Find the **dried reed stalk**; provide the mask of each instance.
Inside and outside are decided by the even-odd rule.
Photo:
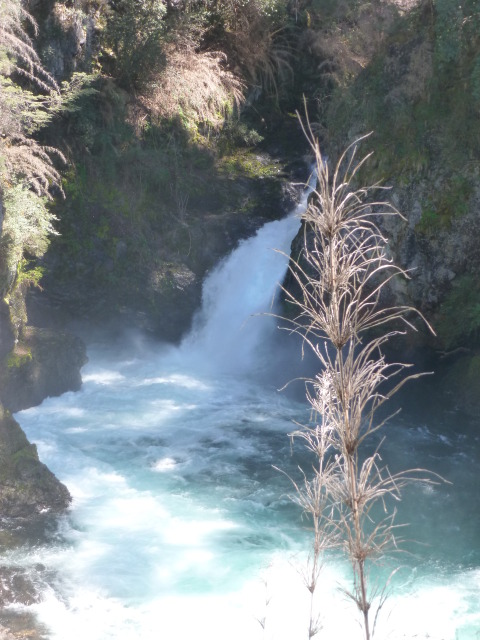
[[[312,596],[312,602],[308,638],[315,636],[320,628],[313,610],[313,598],[325,549],[343,547],[353,570],[353,587],[348,593],[362,614],[365,639],[370,640],[375,630],[369,615],[374,593],[368,579],[369,564],[397,546],[395,511],[389,503],[399,500],[401,489],[411,481],[433,482],[419,469],[392,474],[382,462],[378,448],[365,459],[361,446],[367,438],[384,426],[386,419],[377,421],[377,409],[408,381],[422,374],[406,375],[407,364],[386,362],[383,347],[392,337],[411,327],[414,314],[424,320],[416,310],[406,306],[382,306],[380,296],[392,278],[409,275],[391,261],[386,252],[387,241],[378,224],[383,216],[401,215],[391,204],[370,198],[381,186],[357,187],[359,173],[370,154],[357,161],[358,144],[367,136],[358,139],[345,150],[332,173],[307,120],[302,126],[314,154],[318,179],[303,219],[305,237],[302,255],[296,260],[290,259],[290,269],[299,293],[284,289],[285,299],[297,308],[297,315],[288,321],[289,330],[300,334],[319,360],[320,372],[307,383],[307,398],[316,421],[308,425],[302,425],[291,435],[302,440],[315,459],[312,479],[302,470],[303,483],[294,483],[294,499],[311,519],[314,535],[313,548],[307,571],[306,584]],[[378,503],[385,508],[379,520],[374,508]],[[397,375],[399,379],[388,392],[384,390]]]

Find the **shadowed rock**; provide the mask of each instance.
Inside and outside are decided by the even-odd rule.
[[[67,508],[71,499],[67,489],[44,464],[39,461],[36,446],[29,442],[20,427],[7,410],[0,405],[0,513],[3,518],[15,518],[30,519],[42,513],[48,512],[57,513]]]
[[[3,367],[0,368],[0,400],[7,409],[14,412],[40,404],[47,396],[57,396],[67,391],[77,391],[81,385],[80,368],[87,362],[85,346],[79,338],[67,333],[42,328],[26,327],[21,340],[4,358]]]

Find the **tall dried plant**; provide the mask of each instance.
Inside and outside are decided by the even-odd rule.
[[[382,304],[381,297],[391,279],[398,276],[409,277],[388,256],[386,239],[379,226],[382,217],[401,215],[390,203],[371,199],[380,186],[357,187],[359,172],[371,154],[357,160],[358,145],[365,138],[360,138],[345,150],[332,173],[307,120],[304,130],[315,157],[318,180],[303,218],[304,241],[302,253],[296,260],[290,259],[290,270],[297,290],[284,288],[285,297],[298,312],[289,322],[289,329],[302,335],[304,343],[310,347],[318,360],[320,371],[307,382],[307,398],[315,418],[310,425],[302,425],[291,435],[301,439],[314,457],[312,480],[303,470],[303,483],[294,483],[295,493],[293,498],[311,519],[314,534],[313,549],[309,563],[307,586],[313,599],[325,548],[341,547],[352,565],[353,587],[347,592],[361,613],[366,640],[373,636],[376,616],[372,622],[371,609],[376,592],[368,577],[370,564],[397,546],[397,527],[391,503],[400,499],[401,488],[411,481],[430,482],[419,469],[392,474],[382,462],[378,445],[373,454],[366,455],[363,446],[367,439],[384,426],[388,419],[378,419],[378,409],[408,381],[422,374],[406,375],[407,364],[387,362],[383,351],[386,343],[412,325],[413,314],[424,318],[411,307]],[[308,633],[309,639],[318,633],[319,626],[312,606]],[[377,614],[383,603],[381,595],[377,602]]]
[[[227,37],[225,43],[230,63],[239,70],[250,86],[255,92],[264,91],[277,96],[282,83],[293,80],[293,61],[295,52],[288,37],[285,16],[285,4],[276,0],[210,0],[209,5],[219,13]]]
[[[172,118],[181,114],[192,124],[206,124],[213,128],[220,127],[224,122],[225,116],[243,103],[244,99],[243,92],[244,86],[237,76],[226,68],[224,54],[217,52],[200,52],[195,49],[195,43],[185,38],[179,45],[173,44],[165,47],[166,57],[168,63],[163,71],[159,74],[149,95],[144,97],[143,101],[152,113],[164,118]]]

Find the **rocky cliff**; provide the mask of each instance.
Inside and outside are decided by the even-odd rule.
[[[8,411],[0,405],[0,512],[3,521],[11,518],[31,521],[34,517],[47,512],[54,513],[59,513],[65,510],[71,500],[68,491],[38,458],[36,447],[29,443],[24,433]]]
[[[81,382],[80,369],[86,361],[85,347],[79,339],[68,333],[25,326],[21,342],[13,343],[12,331],[8,331],[8,314],[3,313],[1,326],[0,387],[0,518],[14,518],[32,522],[39,514],[60,512],[68,506],[70,499],[68,491],[39,460],[35,446],[30,444],[11,413],[39,404],[45,397],[58,395],[66,391],[79,389]]]
[[[60,512],[68,506],[70,499],[68,491],[39,460],[35,446],[30,444],[11,413],[38,404],[46,397],[60,394],[68,390],[78,389],[81,383],[80,369],[86,361],[85,348],[81,341],[70,334],[27,326],[21,341],[15,344],[9,322],[9,315],[4,305],[0,312],[0,517],[32,522],[39,514]]]
[[[460,6],[441,0],[415,0],[404,2],[392,0],[375,6],[350,3],[348,9],[337,7],[330,15],[330,20],[312,24],[305,42],[323,72],[323,99],[318,114],[323,152],[335,161],[346,146],[362,135],[373,132],[361,145],[360,154],[374,153],[357,178],[362,185],[380,184],[392,188],[375,195],[393,203],[406,219],[388,218],[383,225],[393,260],[409,272],[409,280],[398,280],[391,289],[396,301],[417,307],[434,326],[436,337],[421,331],[410,345],[410,358],[419,359],[422,350],[427,349],[437,374],[437,383],[459,408],[477,414],[479,410],[480,384],[477,374],[480,349],[480,256],[478,249],[480,226],[480,162],[479,131],[480,13],[476,3],[467,1]]]

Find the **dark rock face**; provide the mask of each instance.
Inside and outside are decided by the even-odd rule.
[[[40,404],[45,397],[56,396],[70,390],[78,390],[81,385],[80,369],[87,362],[85,346],[79,338],[67,333],[33,327],[26,327],[22,341],[4,358],[4,365],[0,372],[0,398],[5,407],[12,412]]]
[[[0,567],[0,599],[3,604],[13,604],[20,602],[28,606],[40,601],[39,595],[36,591],[34,586],[24,570],[18,568],[8,567]],[[1,634],[1,626],[0,629],[0,638],[4,638]]]
[[[48,512],[59,513],[67,507],[71,499],[67,489],[57,479],[39,459],[35,445],[30,444],[22,430],[7,410],[0,405],[0,513],[3,518],[13,518],[30,519],[42,513]]]
[[[0,543],[2,547],[16,547],[21,541],[22,532],[38,526],[42,529],[45,523],[53,520],[67,508],[71,501],[69,491],[39,459],[36,446],[30,443],[19,425],[0,401]],[[40,403],[48,395],[57,395],[69,389],[77,388],[81,385],[80,368],[86,360],[84,346],[79,339],[64,333],[26,327],[22,344],[14,344],[13,335],[10,329],[8,309],[0,309],[0,399],[5,398],[13,411]],[[19,603],[29,605],[39,600],[38,587],[28,574],[17,568],[0,566],[0,599],[2,605]],[[45,637],[38,628],[38,624],[31,616],[13,613],[9,614],[2,610],[2,623],[6,624],[8,629],[0,625],[0,638],[32,637],[39,640]]]
[[[440,388],[445,397],[450,397],[455,407],[469,415],[474,416],[480,416],[480,355],[460,352],[449,366],[445,368],[440,378]]]
[[[467,275],[474,284],[480,269],[480,255],[477,242],[480,232],[479,212],[480,206],[480,188],[475,186],[463,206],[465,210],[462,215],[440,223],[426,222],[421,203],[427,201],[432,180],[394,187],[390,194],[390,200],[404,216],[387,216],[379,221],[387,239],[387,251],[394,263],[408,271],[409,279],[398,277],[391,280],[380,303],[386,305],[403,305],[419,309],[438,334],[433,336],[424,323],[411,316],[417,330],[390,342],[386,355],[388,359],[420,364],[424,355],[429,361],[428,369],[435,370],[437,383],[444,395],[455,399],[454,406],[472,416],[480,416],[480,363],[478,333],[473,330],[477,300],[475,287],[469,292],[470,306],[459,305],[458,309],[444,308],[450,294]],[[310,273],[310,268],[301,258],[305,240],[310,238],[303,226],[291,244],[291,259],[299,259],[306,273]],[[286,275],[284,287],[296,298],[302,296],[299,287],[291,273]],[[449,324],[456,324],[455,328],[445,328]],[[290,304],[285,313],[293,312]],[[439,178],[435,184],[443,184]]]
[[[14,337],[11,329],[9,311],[5,301],[0,299],[0,361],[11,351],[14,345]]]
[[[466,211],[457,217],[451,214],[452,219],[441,223],[436,220],[432,223],[426,223],[424,209],[429,197],[432,183],[439,185],[437,189],[444,189],[448,180],[443,176],[435,181],[433,169],[432,177],[426,182],[413,182],[403,188],[396,186],[391,193],[392,201],[406,218],[406,220],[396,217],[386,218],[383,222],[395,262],[400,265],[409,272],[410,277],[397,292],[404,301],[412,304],[427,314],[434,316],[439,306],[451,288],[456,279],[468,272],[477,272],[480,267],[480,257],[476,241],[480,228],[478,213],[480,205],[480,191],[477,187],[462,204]]]
[[[30,640],[47,640],[48,636],[48,630],[41,628],[38,622],[30,612],[21,612],[14,609],[8,609],[2,616],[2,621],[4,625],[0,624],[0,640],[19,640],[27,638]]]

